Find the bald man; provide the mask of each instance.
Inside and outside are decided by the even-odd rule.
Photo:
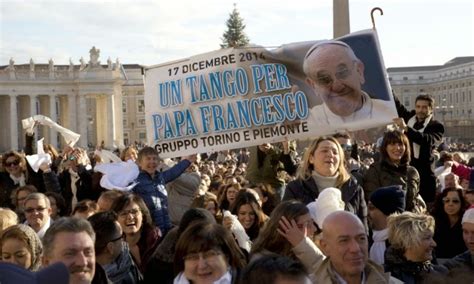
[[[352,213],[345,211],[335,211],[326,217],[323,223],[323,229],[322,237],[320,241],[320,247],[322,251],[315,247],[307,237],[301,238],[295,229],[297,226],[294,220],[289,221],[282,220],[280,229],[280,233],[288,239],[294,246],[293,252],[308,269],[312,274],[312,280],[316,283],[348,283],[352,284],[367,283],[403,283],[397,279],[392,277],[388,273],[384,273],[383,267],[368,259],[368,241],[364,226],[358,217]]]
[[[323,104],[313,107],[310,111],[310,115],[308,121],[317,125],[322,126],[331,124],[331,127],[356,125],[369,120],[395,111],[393,102],[372,98],[361,89],[361,85],[365,83],[364,68],[364,64],[359,60],[350,46],[341,41],[330,40],[328,41],[319,42],[310,48],[305,57],[303,65],[304,72],[307,77],[306,81],[313,89],[323,102]]]

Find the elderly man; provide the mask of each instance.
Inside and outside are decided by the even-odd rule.
[[[71,284],[82,283],[91,283],[95,274],[95,251],[94,249],[95,235],[93,228],[87,220],[73,217],[62,217],[53,224],[46,233],[43,239],[43,246],[44,250],[43,261],[43,265],[46,266],[58,262],[62,262],[67,266],[69,271]]]
[[[358,217],[352,213],[345,211],[335,211],[326,217],[323,223],[323,231],[320,245],[322,252],[305,236],[307,232],[301,232],[298,228],[295,220],[288,221],[284,217],[280,222],[281,227],[279,231],[294,247],[293,252],[308,269],[312,274],[312,280],[316,283],[389,283],[401,283],[400,281],[392,277],[388,273],[384,273],[384,268],[368,259],[368,241],[364,226]]]
[[[364,65],[356,56],[350,46],[341,41],[330,40],[319,42],[310,48],[305,57],[303,65],[304,72],[307,77],[306,81],[314,90],[316,94],[320,96],[323,104],[316,106],[311,109],[308,121],[310,125],[336,127],[341,126],[348,127],[357,125],[364,122],[370,122],[370,119],[379,117],[394,112],[393,103],[390,101],[386,101],[372,98],[360,88],[365,81],[364,70]]]
[[[46,232],[52,223],[51,215],[52,211],[49,198],[45,195],[41,193],[30,193],[26,198],[24,204],[24,209],[26,220],[25,224],[29,225],[37,234],[40,239],[44,239],[43,238]]]

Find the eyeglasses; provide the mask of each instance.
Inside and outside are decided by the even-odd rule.
[[[5,165],[6,167],[17,166],[20,164],[20,160],[13,160],[15,161],[6,162]]]
[[[30,214],[36,212],[34,211],[38,212],[41,212],[45,210],[46,209],[48,208],[38,207],[40,208],[27,208],[23,211],[26,211],[24,212]]]
[[[221,251],[213,250],[209,250],[205,252],[193,253],[187,255],[183,258],[185,262],[186,261],[191,262],[195,262],[199,261],[200,257],[207,261],[212,259],[219,255],[223,254],[222,253]]]
[[[353,61],[352,67],[350,69],[346,67],[340,68],[339,69],[339,70],[334,73],[334,77],[339,80],[343,80],[348,78],[348,77],[352,75],[352,71],[356,62],[357,61]],[[317,76],[316,80],[317,84],[323,87],[327,87],[333,83],[334,81],[333,77],[329,74],[322,74]]]
[[[118,216],[122,218],[126,218],[129,214],[131,214],[135,217],[140,213],[141,213],[140,209],[132,209],[128,210],[125,210],[119,213]]]
[[[460,203],[460,200],[459,199],[455,199],[443,198],[443,203],[452,203],[456,204]]]

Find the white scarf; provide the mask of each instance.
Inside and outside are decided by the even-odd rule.
[[[16,177],[11,174],[9,175],[12,180],[13,181],[15,185],[19,185],[19,187],[25,186],[26,184],[25,175],[23,173],[19,176],[21,177]]]
[[[370,249],[370,259],[377,263],[377,264],[382,265],[384,264],[384,255],[386,248],[386,244],[385,242],[388,238],[388,229],[384,229],[379,231],[373,230],[373,238],[374,242]]]
[[[425,120],[423,124],[423,128],[417,130],[413,128],[415,123],[417,122],[416,115],[415,115],[408,120],[407,125],[415,131],[421,132],[422,134],[427,125],[431,120],[432,119],[432,115],[428,116]],[[412,145],[414,157],[418,159],[419,158],[420,146],[419,144],[413,142]]]
[[[76,183],[80,178],[77,172],[76,172],[71,169],[69,169],[69,171],[71,179],[71,190],[73,195],[72,200],[72,208],[74,208],[78,201],[77,198],[77,190]]]
[[[212,283],[215,284],[228,284],[232,283],[232,276],[229,270],[221,277],[221,278],[214,282]],[[191,282],[185,277],[184,272],[180,272],[175,278],[173,282],[173,284],[190,284]]]

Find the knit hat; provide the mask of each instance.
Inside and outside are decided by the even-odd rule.
[[[344,210],[345,205],[341,198],[341,191],[336,188],[330,187],[323,190],[315,201],[307,204],[307,208],[309,209],[311,217],[315,221],[319,228],[322,228],[323,223],[325,218],[331,213],[335,211],[340,211]]]
[[[474,207],[471,206],[468,210],[466,210],[463,216],[462,220],[462,224],[466,223],[470,223],[474,224]]]
[[[41,261],[43,253],[43,248],[42,243],[36,232],[29,226],[22,224],[18,224],[9,227],[2,232],[1,238],[2,242],[8,239],[13,238],[17,239],[19,235],[23,235],[27,241],[27,245],[31,254],[31,265],[29,268],[30,271],[34,271],[38,270],[41,266]]]
[[[393,185],[391,186],[383,187],[379,188],[373,192],[370,196],[370,202],[383,213],[388,216],[396,212],[402,213],[401,212],[405,211],[405,207],[406,203],[405,198],[405,193],[402,189],[402,185]]]

